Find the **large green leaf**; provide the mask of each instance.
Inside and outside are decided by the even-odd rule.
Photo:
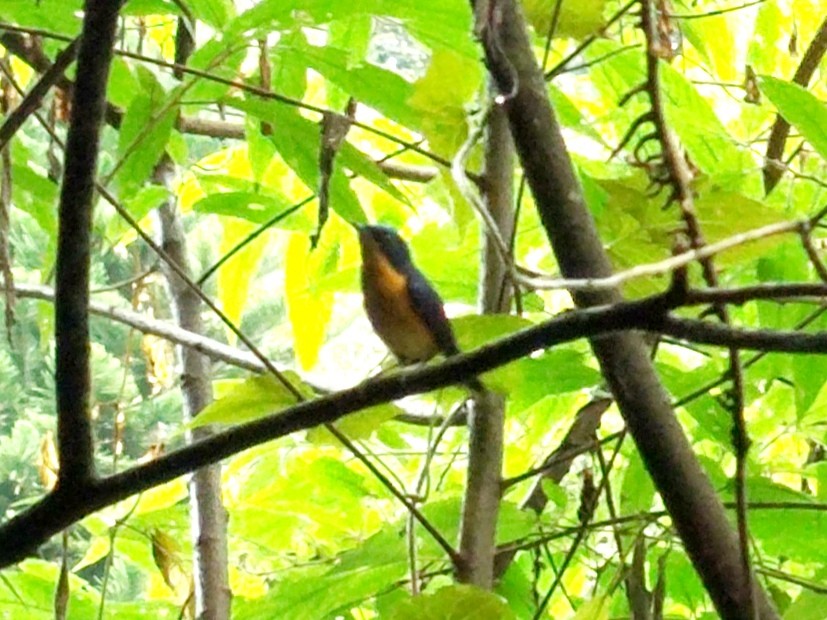
[[[6,0],[0,4],[0,13],[4,22],[30,27],[39,28],[58,33],[73,36],[80,34],[83,1],[77,0],[43,0],[33,3],[17,0]]]
[[[807,589],[805,589],[800,594],[792,603],[783,615],[784,620],[821,620],[827,617],[827,594]],[[822,577],[814,582],[822,584],[826,581],[823,573]]]
[[[396,620],[474,620],[482,618],[489,620],[511,620],[517,618],[503,600],[493,593],[468,585],[452,585],[440,589],[435,593],[413,597],[397,605],[386,618]]]
[[[320,141],[320,133],[318,124],[304,118],[291,108],[283,104],[256,100],[241,101],[233,99],[227,103],[238,108],[273,126],[271,138],[280,155],[311,191],[317,191],[319,180],[318,156]],[[344,173],[338,166],[334,171],[330,184],[330,207],[347,221],[353,223],[367,223],[366,216]]]
[[[823,159],[827,159],[827,108],[824,103],[806,89],[794,83],[782,80],[769,76],[761,76],[759,83],[761,90],[777,108],[782,117],[799,130],[801,134],[813,147]]]
[[[326,617],[338,611],[345,611],[364,600],[396,586],[396,582],[404,577],[407,571],[407,564],[404,560],[390,564],[385,563],[377,564],[365,563],[348,570],[337,568],[326,570],[322,567],[307,569],[295,569],[286,573],[270,590],[266,596],[258,599],[233,599],[233,617],[242,620],[258,620],[262,618],[277,618],[285,620],[315,620]]]
[[[151,174],[165,148],[178,113],[177,105],[173,104],[155,76],[149,70],[138,66],[137,73],[142,88],[135,96],[127,109],[120,127],[118,146],[118,168],[115,178],[121,196],[128,197],[135,193]]]
[[[695,164],[703,171],[711,175],[720,175],[743,174],[743,171],[753,168],[755,164],[748,152],[738,148],[735,141],[726,129],[709,102],[699,94],[696,88],[687,77],[665,62],[659,64],[664,93],[665,109],[668,123],[678,136]]]
[[[417,129],[422,123],[421,117],[412,110],[406,103],[413,93],[413,88],[410,83],[395,73],[353,57],[347,50],[305,44],[300,47],[278,48],[274,51],[277,59],[284,63],[313,69],[363,104],[375,109],[387,117],[411,129]]]
[[[681,21],[680,31],[698,51],[716,77],[722,81],[734,81],[740,79],[740,70],[737,45],[733,45],[733,37],[735,30],[731,13],[722,13],[717,15],[703,15],[704,19],[689,19]],[[686,11],[693,10],[688,5]]]
[[[227,38],[225,39],[211,39],[192,54],[187,63],[188,67],[228,80],[237,80],[240,67],[247,54],[246,44],[243,40]],[[224,96],[231,87],[223,83],[198,76],[185,76],[186,82],[195,81],[194,85],[189,87],[186,94],[186,100],[198,102],[203,105],[214,102]],[[188,110],[193,106],[187,106]]]
[[[210,424],[236,424],[256,419],[297,403],[295,395],[276,379],[270,376],[254,376],[244,380],[223,380],[216,385],[217,399],[203,409],[190,424],[191,429]],[[294,373],[287,372],[284,376],[307,397],[313,393],[303,384]]]
[[[637,450],[632,451],[629,464],[624,472],[620,498],[620,514],[636,514],[648,511],[652,504],[655,493],[654,486]]]
[[[192,13],[194,17],[203,21],[217,30],[220,31],[225,27],[229,20],[235,17],[235,7],[232,0],[187,0],[187,6]]]
[[[227,26],[225,32],[237,34],[267,30],[271,31],[290,27],[299,15],[305,23],[325,24],[342,19],[349,20],[357,15],[384,16],[399,19],[413,36],[432,49],[454,50],[470,58],[476,56],[478,52],[472,37],[470,5],[459,0],[402,0],[395,2],[386,2],[382,0],[364,0],[349,3],[336,0],[264,0],[240,15]]]
[[[750,535],[759,543],[765,557],[781,558],[804,563],[816,562],[827,565],[827,541],[823,535],[827,524],[827,514],[819,508],[811,496],[792,489],[763,477],[753,477],[748,480],[748,497],[751,502],[762,502],[781,504],[786,502],[803,504],[801,510],[789,507],[777,508],[755,508],[750,510],[749,519]]]

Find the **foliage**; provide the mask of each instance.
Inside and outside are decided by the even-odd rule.
[[[153,229],[152,210],[173,197],[184,210],[195,278],[245,242],[203,287],[306,395],[356,384],[383,366],[384,350],[364,320],[358,288],[359,248],[351,225],[370,221],[396,226],[410,243],[418,264],[444,296],[462,348],[471,349],[571,307],[567,293],[542,291],[522,296],[523,316],[474,316],[480,235],[472,210],[444,165],[465,142],[487,93],[468,3],[457,0],[190,1],[132,0],[124,6],[124,31],[109,82],[108,99],[124,113],[119,125],[106,128],[98,178],[147,230]],[[710,617],[711,608],[631,441],[602,443],[603,456],[584,454],[561,484],[543,483],[551,503],[541,515],[518,508],[535,478],[518,481],[505,490],[497,543],[519,549],[492,594],[452,583],[446,554],[365,466],[320,428],[248,450],[224,463],[224,498],[230,517],[230,573],[237,618],[532,618],[577,535],[582,481],[605,476],[613,502],[603,499],[549,602],[547,617],[589,619],[630,616],[622,584],[635,544],[644,542],[648,588],[665,579],[664,609],[670,618]],[[790,83],[803,47],[811,41],[827,7],[817,0],[780,0],[732,8],[732,2],[673,2],[682,35],[678,57],[661,65],[667,118],[696,168],[697,216],[710,242],[774,222],[815,213],[823,204],[827,85],[822,77],[806,87]],[[827,417],[826,361],[822,356],[769,354],[746,360],[746,414],[750,436],[749,523],[759,573],[785,618],[827,618],[827,511],[827,470],[823,458]],[[626,152],[609,156],[646,105],[642,97],[617,105],[644,78],[645,58],[634,15],[622,17],[569,61],[568,54],[616,15],[622,3],[592,1],[580,12],[567,0],[544,67],[555,74],[548,87],[599,230],[617,270],[670,257],[680,216]],[[189,596],[191,563],[185,485],[179,480],[94,514],[72,529],[69,542],[70,618],[175,617]],[[94,411],[99,472],[116,471],[185,440],[172,345],[99,317],[93,321]],[[354,414],[339,425],[398,487],[416,499],[423,514],[451,542],[455,542],[465,473],[466,430],[452,426],[435,446],[438,424],[465,396],[461,389],[449,389]],[[52,317],[47,302],[18,299],[8,340],[0,338],[0,509],[9,517],[42,495],[47,479],[43,459],[54,431]],[[603,381],[585,343],[577,341],[513,363],[482,378],[507,398],[505,478],[519,476],[545,460]],[[10,240],[17,282],[53,283],[60,148],[34,117],[12,139],[8,162],[12,188]],[[718,381],[727,370],[726,351],[663,341],[656,364],[698,455],[725,502],[733,498],[731,423]],[[169,320],[169,300],[152,254],[102,198],[94,221],[93,300]],[[814,266],[797,243],[775,236],[757,244],[738,246],[719,258],[721,286],[818,279]],[[212,371],[218,399],[196,424],[233,425],[283,409],[295,401],[279,382],[216,363]],[[0,605],[4,618],[49,618],[63,550],[56,540],[34,558],[0,574]],[[80,29],[80,1],[0,2],[3,25],[42,30],[42,51],[52,58]],[[342,112],[349,96],[360,102],[357,117],[330,178],[331,217],[315,250],[309,248],[318,210],[320,111]],[[820,303],[760,302],[731,310],[735,324],[755,327],[826,329]],[[524,192],[515,249],[517,263],[551,274],[557,268],[528,193]],[[793,127],[789,168],[777,189],[763,196],[761,140],[779,112]],[[178,18],[196,29],[196,48],[182,77],[172,74]],[[542,55],[555,2],[525,2],[538,53]],[[154,165],[165,152],[178,167],[172,192],[152,181]],[[666,276],[628,281],[623,292],[634,297],[665,289]],[[384,160],[434,174],[427,184],[396,177]],[[10,59],[11,74],[25,88],[39,77],[22,58]],[[234,337],[206,310],[207,336],[235,345]],[[616,433],[623,423],[613,407],[604,417],[600,438]],[[758,73],[756,97],[745,99],[743,66]],[[408,595],[412,561],[420,573],[423,596]],[[52,95],[58,135],[65,129],[61,95]],[[430,426],[409,425],[402,413],[434,418]],[[482,149],[475,148],[468,164],[478,174]],[[182,120],[211,121],[199,132]],[[815,247],[823,248],[823,232],[813,232]],[[4,81],[5,104],[16,102]]]

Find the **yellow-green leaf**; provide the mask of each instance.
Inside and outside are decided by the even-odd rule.
[[[267,244],[268,239],[266,235],[261,235],[254,240],[248,243],[220,268],[218,276],[218,295],[224,312],[231,321],[237,325],[240,321],[248,295],[250,284],[257,272],[257,268]],[[223,221],[220,249],[222,255],[232,250],[239,242],[247,237],[257,227],[250,223],[236,218],[228,218]],[[235,344],[236,335],[227,329],[227,336],[231,345]]]
[[[606,4],[605,0],[523,0],[522,4],[528,20],[534,28],[538,35],[545,37],[549,33],[558,1],[561,3],[559,15],[555,28],[555,37],[562,37],[583,38],[597,31],[604,23],[603,11]]]
[[[453,585],[442,588],[433,594],[426,594],[408,599],[395,607],[390,615],[384,617],[400,620],[468,620],[482,618],[489,620],[510,620],[516,617],[501,598],[492,593],[470,585]]]
[[[572,620],[608,620],[609,616],[609,602],[605,596],[600,596],[591,600],[580,606]]]
[[[445,155],[452,155],[467,137],[466,106],[472,100],[482,84],[482,74],[479,63],[453,52],[441,51],[435,53],[425,75],[414,84],[414,93],[408,100],[408,105],[422,114],[422,128],[435,152]]]
[[[338,262],[338,246],[323,241],[314,251],[310,251],[310,245],[307,237],[300,234],[293,234],[288,242],[285,271],[285,292],[289,319],[293,330],[295,354],[300,366],[306,370],[312,368],[318,360],[319,352],[324,341],[327,326],[332,314],[333,294],[317,290],[316,284],[325,273],[332,271]]]
[[[76,572],[83,568],[94,564],[109,553],[110,547],[110,540],[109,536],[97,536],[92,539],[83,557],[71,571]]]
[[[296,396],[274,377],[266,375],[264,376],[255,376],[242,380],[229,380],[216,382],[217,399],[207,406],[201,412],[189,426],[193,428],[213,424],[238,424],[259,418],[276,412],[297,403]],[[285,372],[284,377],[305,397],[312,397],[312,392],[301,381],[294,372]]]
[[[386,403],[369,408],[347,416],[336,422],[336,428],[351,439],[366,439],[383,423],[402,413],[402,409],[390,403]],[[328,443],[335,442],[338,446],[338,441],[334,441],[329,431],[322,427],[317,427],[309,431],[307,436],[308,440],[314,443]]]

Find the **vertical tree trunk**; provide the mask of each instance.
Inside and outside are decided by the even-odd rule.
[[[503,457],[503,435],[505,402],[502,396],[487,390],[475,396],[468,421],[470,434],[468,476],[461,528],[460,552],[463,562],[458,573],[458,580],[488,589],[493,586],[496,543],[496,527],[501,491],[501,476]],[[513,172],[514,154],[506,117],[501,110],[495,110],[489,120],[485,152],[485,204],[498,225],[502,238],[509,239],[513,228]],[[507,280],[506,266],[484,229],[483,253],[481,258],[480,305],[483,313],[507,312],[510,306],[510,284]]]
[[[215,464],[196,471],[189,482],[191,531],[194,551],[193,564],[196,617],[203,620],[225,620],[229,618],[231,594],[228,577],[227,536],[227,514],[221,500],[221,465]],[[182,389],[184,400],[184,417],[188,421],[195,417],[212,399],[209,359],[192,348],[177,347],[182,369]],[[178,326],[198,334],[202,333],[201,302],[191,289],[175,274],[165,270]],[[189,273],[186,242],[177,205],[171,200],[159,209],[162,248],[185,272]],[[172,163],[165,158],[156,169],[156,178],[169,187],[174,170]],[[192,430],[190,439],[195,441],[211,433],[209,427]]]

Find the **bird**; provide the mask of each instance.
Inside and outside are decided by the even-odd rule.
[[[448,356],[458,354],[459,350],[454,333],[446,316],[442,299],[434,288],[413,263],[408,246],[393,228],[380,225],[361,225],[358,230],[362,258],[361,279],[365,311],[376,333],[403,366],[428,361],[439,353]]]

